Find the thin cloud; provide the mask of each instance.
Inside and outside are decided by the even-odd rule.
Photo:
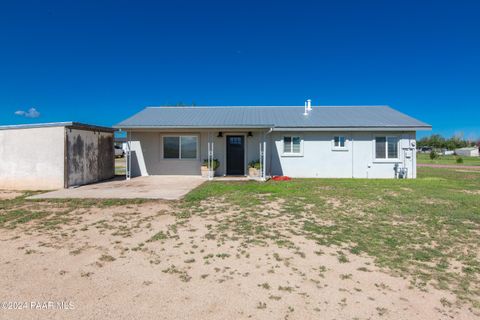
[[[15,115],[21,116],[29,118],[36,118],[40,117],[40,112],[37,111],[35,107],[34,109],[33,107],[29,109],[28,110],[28,111],[21,110],[17,110],[15,113]]]

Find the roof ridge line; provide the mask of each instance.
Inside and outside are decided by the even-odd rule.
[[[304,106],[289,106],[285,105],[279,106],[274,105],[262,106],[247,105],[245,106],[148,106],[144,107],[145,109],[162,108],[168,108],[189,109],[212,108],[276,108],[274,107],[283,108],[304,108]],[[312,105],[312,108],[337,108],[360,107],[373,107],[371,108],[380,107],[385,107],[392,108],[388,105],[324,105]]]

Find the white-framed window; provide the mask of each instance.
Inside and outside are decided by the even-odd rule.
[[[344,150],[347,148],[346,142],[347,144],[347,138],[344,136],[338,135],[333,137],[333,149],[337,149]]]
[[[198,159],[198,137],[189,135],[182,135],[180,136],[163,136],[163,159]]]
[[[398,137],[394,136],[376,136],[375,139],[375,159],[398,159]]]
[[[283,139],[283,154],[286,155],[301,155],[302,153],[302,141],[300,136],[284,136]]]

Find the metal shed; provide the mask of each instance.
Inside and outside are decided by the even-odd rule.
[[[58,122],[58,123],[0,126],[0,189],[48,190],[72,187],[96,182],[114,177],[114,152],[113,135],[114,129],[75,122]]]

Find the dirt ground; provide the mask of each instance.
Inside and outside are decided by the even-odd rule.
[[[294,238],[295,248],[285,248],[272,243],[264,244],[246,243],[234,238],[220,240],[212,237],[210,231],[223,217],[206,217],[194,216],[180,219],[176,208],[167,202],[152,201],[141,204],[100,208],[79,208],[69,213],[65,223],[53,228],[42,227],[35,221],[2,231],[0,237],[0,270],[1,278],[0,301],[28,302],[29,307],[22,310],[0,310],[0,318],[6,319],[245,319],[471,319],[476,316],[466,307],[452,304],[455,299],[449,292],[430,288],[426,291],[421,291],[411,285],[408,279],[394,276],[377,268],[370,257],[346,253],[335,247],[322,247],[301,236]],[[31,309],[32,300],[38,306],[46,302],[63,302],[67,307]],[[36,203],[47,210],[60,210],[56,204]],[[228,211],[224,215],[236,214]]]

